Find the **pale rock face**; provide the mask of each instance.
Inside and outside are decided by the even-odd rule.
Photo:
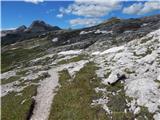
[[[101,68],[96,72],[97,76],[101,78],[103,83],[105,84],[112,83],[116,82],[118,80],[117,75],[118,74],[122,75],[123,74],[127,75],[126,76],[126,80],[125,78],[124,83],[125,94],[133,99],[128,105],[130,106],[130,110],[134,112],[134,114],[137,114],[140,110],[140,108],[135,106],[142,106],[147,107],[149,112],[151,113],[155,113],[154,118],[155,120],[159,120],[160,114],[160,113],[156,111],[159,110],[158,106],[160,106],[160,94],[159,83],[155,81],[160,79],[159,61],[160,60],[159,56],[160,50],[160,29],[157,30],[152,32],[148,34],[140,39],[136,39],[122,46],[116,47],[111,48],[104,51],[96,51],[91,53],[91,54],[94,58],[94,60],[98,65]],[[108,72],[110,72],[109,76],[106,78],[104,78],[104,75]],[[148,40],[146,41],[144,43],[144,40]],[[107,108],[106,106],[103,108]]]

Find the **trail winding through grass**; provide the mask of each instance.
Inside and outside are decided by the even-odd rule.
[[[56,93],[54,93],[54,91],[58,85],[58,74],[56,69],[54,67],[53,69],[51,69],[47,72],[52,76],[48,78],[47,78],[44,80],[40,82],[40,87],[38,87],[37,92],[37,96],[35,98],[36,103],[35,107],[33,111],[33,116],[32,114],[31,120],[47,120],[49,115],[50,108],[52,103],[53,97],[54,97]]]

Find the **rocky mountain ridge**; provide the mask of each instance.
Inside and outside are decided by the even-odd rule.
[[[48,24],[47,24],[43,21],[35,20],[37,21],[33,21],[31,25],[28,28],[24,25],[23,25],[19,27],[14,30],[10,30],[4,31],[1,32],[2,36],[1,37],[2,40],[1,41],[2,45],[6,45],[15,43],[16,42],[22,41],[26,39],[30,39],[34,37],[36,37],[40,35],[45,34],[47,32],[52,31],[61,30],[60,28],[56,26],[52,26]]]

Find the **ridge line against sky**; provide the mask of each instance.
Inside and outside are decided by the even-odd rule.
[[[62,28],[78,28],[87,27],[95,25],[112,17],[125,18],[134,18],[152,15],[156,14],[160,14],[160,1],[156,0],[135,0],[137,1],[129,0],[109,0],[111,1],[103,0],[70,0],[64,0],[66,1],[60,0],[46,0],[48,1],[42,0],[23,0],[25,1],[19,0],[15,1],[11,0],[2,0],[1,5],[1,9],[2,13],[1,18],[1,28],[4,29],[15,28],[21,25],[24,25],[29,26],[33,20],[42,20],[49,24],[58,26]]]

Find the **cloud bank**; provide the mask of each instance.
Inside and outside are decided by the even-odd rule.
[[[78,18],[70,20],[70,22],[71,26],[75,26],[79,25],[82,26],[80,25],[88,27],[92,26],[101,22],[99,19],[95,18]]]
[[[44,2],[44,0],[25,0],[23,1],[32,3],[37,4],[41,2]]]
[[[160,10],[160,1],[156,1],[150,0],[152,1],[145,2],[144,4],[140,2],[141,3],[135,3],[128,7],[125,7],[122,12],[126,14],[135,14],[140,15],[148,13],[156,10]]]
[[[99,23],[100,19],[99,18],[105,15],[106,15],[112,11],[117,10],[121,8],[120,1],[116,0],[85,0],[75,0],[75,2],[67,7],[68,8],[60,8],[60,14],[57,15],[57,17],[63,17],[62,15],[70,14],[75,15],[80,17],[84,17],[83,19],[81,18],[74,19],[70,20],[70,24],[73,26],[80,25],[89,26],[94,25],[98,23]]]

